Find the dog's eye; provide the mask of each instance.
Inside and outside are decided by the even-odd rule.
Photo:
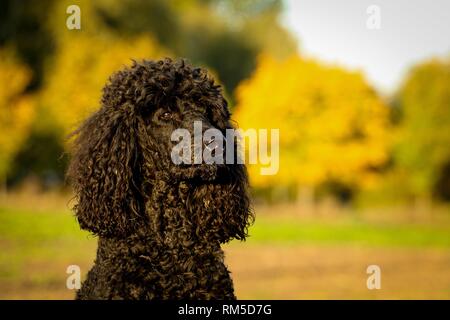
[[[165,120],[170,120],[172,117],[172,113],[168,112],[165,112],[161,114],[160,119]]]

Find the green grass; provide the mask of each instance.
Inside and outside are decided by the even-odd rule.
[[[28,272],[29,269],[44,268],[49,261],[55,265],[67,263],[79,256],[83,261],[92,257],[95,246],[94,237],[79,229],[75,219],[69,211],[53,212],[36,212],[21,210],[0,208],[0,280],[7,281],[13,281],[21,277],[26,273],[34,276],[46,273]],[[30,281],[37,282],[42,280],[34,278]]]
[[[280,243],[344,244],[379,246],[427,246],[450,247],[450,228],[434,225],[423,226],[415,224],[376,224],[354,219],[355,220],[344,219],[339,222],[307,220],[301,220],[292,218],[276,219],[276,217],[270,217],[258,216],[255,224],[250,229],[249,243],[282,242]],[[75,243],[79,240],[83,242],[94,239],[88,233],[80,230],[73,215],[69,211],[37,213],[21,210],[0,208],[0,241],[27,247],[48,242],[57,243]]]
[[[27,242],[68,239],[77,239],[87,234],[80,230],[78,226],[75,218],[70,211],[52,212],[34,212],[22,210],[10,209],[4,209],[0,208],[0,239],[15,239]]]
[[[439,226],[425,226],[406,224],[378,224],[354,220],[347,220],[339,222],[324,222],[297,220],[292,219],[284,220],[278,222],[273,219],[263,218],[259,218],[250,230],[250,236],[248,243],[259,243],[264,242],[292,244],[302,243],[311,244],[343,244],[377,246],[415,246],[450,247],[450,228],[443,228]]]

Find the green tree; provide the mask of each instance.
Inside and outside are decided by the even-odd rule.
[[[54,17],[52,8],[57,0],[42,0],[38,2],[31,0],[23,0],[19,1],[11,0],[2,0],[0,3],[0,46],[6,46],[14,48],[20,60],[27,64],[32,71],[32,77],[27,85],[29,89],[35,90],[39,88],[43,76],[45,63],[54,51],[54,44],[51,32],[46,23]]]
[[[417,65],[412,69],[397,95],[395,105],[399,109],[400,117],[395,152],[394,156],[398,179],[404,181],[403,187],[408,189],[411,196],[420,197],[429,197],[433,194],[442,197],[450,189],[448,168],[450,164],[450,59],[433,59]]]
[[[287,30],[282,27],[278,20],[282,7],[280,0],[248,0],[244,1],[224,0],[173,0],[169,1],[157,0],[150,1],[128,0],[119,2],[108,0],[103,0],[97,3],[97,11],[101,20],[116,33],[127,36],[136,35],[142,33],[151,33],[159,43],[171,50],[176,56],[180,56],[190,59],[193,63],[202,64],[214,70],[228,92],[232,94],[240,81],[250,76],[256,65],[256,56],[262,52],[268,52],[276,56],[286,56],[296,51],[296,43]]]

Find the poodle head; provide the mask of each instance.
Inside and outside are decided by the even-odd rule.
[[[157,196],[168,197],[166,190],[181,187],[180,191],[189,186],[188,190],[176,196],[186,207],[181,211],[192,211],[194,207],[202,207],[203,199],[194,199],[199,192],[191,191],[206,185],[222,191],[217,202],[236,202],[234,209],[242,208],[233,213],[226,210],[228,215],[233,214],[240,216],[235,222],[228,216],[229,226],[224,225],[219,240],[223,242],[233,238],[244,238],[250,214],[248,197],[246,192],[247,178],[244,165],[237,164],[237,139],[234,135],[226,141],[227,131],[233,129],[227,105],[220,88],[204,69],[192,67],[183,60],[175,61],[166,59],[158,61],[148,61],[136,62],[111,76],[103,91],[100,109],[88,118],[74,133],[73,154],[67,175],[73,186],[77,197],[77,203],[74,208],[81,227],[101,236],[112,237],[125,237],[155,224],[156,206],[165,211],[163,203],[155,203]],[[236,193],[238,187],[240,196],[232,195],[226,200],[228,191]],[[173,201],[172,206],[180,205]]]

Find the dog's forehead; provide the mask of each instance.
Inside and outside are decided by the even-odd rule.
[[[205,69],[198,68],[182,63],[169,60],[162,61],[146,61],[138,62],[117,72],[112,75],[103,90],[102,102],[104,106],[121,106],[126,105],[132,108],[136,108],[146,112],[153,112],[160,109],[164,109],[179,112],[206,112],[213,109],[226,109],[227,104],[222,94],[221,88],[208,73]]]
[[[164,110],[168,110],[174,112],[178,112],[182,114],[193,113],[205,113],[209,107],[207,103],[204,102],[206,101],[201,101],[200,99],[194,100],[196,99],[187,99],[179,98],[177,97],[174,101],[173,103],[164,104],[162,107]]]

